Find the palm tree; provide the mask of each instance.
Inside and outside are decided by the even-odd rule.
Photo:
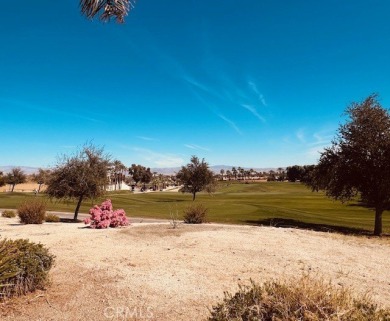
[[[226,171],[226,177],[227,175],[229,182],[231,180],[232,172],[229,170]]]
[[[255,173],[255,171],[251,168],[250,167],[249,174],[249,178],[252,180]]]
[[[114,160],[111,165],[111,178],[114,182],[114,189],[116,190],[118,185],[118,189],[121,190],[121,185],[125,178],[125,174],[124,174],[127,169],[127,168],[122,162],[118,160]]]
[[[220,171],[221,177],[222,182],[224,179],[224,175],[225,171],[226,170],[222,169]]]
[[[237,169],[239,173],[239,177],[242,177],[239,179],[244,179],[245,181],[245,175],[244,171],[245,171],[243,168],[239,167]]]
[[[232,167],[232,172],[234,176],[235,180],[237,180],[237,169],[234,167]]]
[[[103,21],[109,21],[111,17],[115,17],[118,23],[123,23],[125,16],[127,16],[129,10],[133,8],[136,0],[80,0],[81,12],[88,18],[92,18],[100,14],[100,19]]]

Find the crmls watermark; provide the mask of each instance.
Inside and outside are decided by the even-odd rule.
[[[116,307],[106,307],[104,310],[104,315],[107,319],[126,320],[130,318],[143,319],[147,320],[148,319],[153,319],[154,316],[152,307],[147,307],[143,306],[141,307],[133,306],[135,307],[122,306],[118,306]]]

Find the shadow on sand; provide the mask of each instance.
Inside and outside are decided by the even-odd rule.
[[[323,224],[311,223],[303,222],[298,220],[282,218],[265,218],[267,219],[253,220],[249,220],[243,221],[247,224],[253,225],[270,226],[285,228],[294,228],[306,230],[318,231],[323,232],[340,233],[346,235],[356,235],[373,236],[373,232],[368,230],[348,227],[342,226],[338,226]],[[381,236],[389,237],[389,234],[385,234]]]
[[[60,218],[60,222],[65,223],[81,223],[84,221],[82,220],[78,219],[76,220],[72,219],[74,218]]]

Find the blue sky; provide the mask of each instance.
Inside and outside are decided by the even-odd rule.
[[[1,147],[0,166],[11,165],[45,167],[54,165],[59,155],[72,153],[86,142],[91,141],[128,166],[135,163],[150,167],[167,167],[185,165],[193,154],[203,158],[211,165],[230,165],[248,167],[273,167],[316,163],[321,150],[329,144],[343,118],[343,110],[353,101],[359,101],[376,91],[384,107],[390,106],[390,1],[335,0],[321,1],[257,0],[171,1],[139,0],[123,25],[85,19],[80,13],[77,0],[4,1],[0,15],[0,109]]]

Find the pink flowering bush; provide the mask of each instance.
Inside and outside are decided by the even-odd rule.
[[[129,225],[129,222],[125,212],[123,209],[113,210],[112,204],[110,199],[105,200],[100,206],[96,205],[89,210],[90,218],[86,218],[84,221],[85,224],[90,224],[90,228],[103,228],[114,227],[125,226]]]

